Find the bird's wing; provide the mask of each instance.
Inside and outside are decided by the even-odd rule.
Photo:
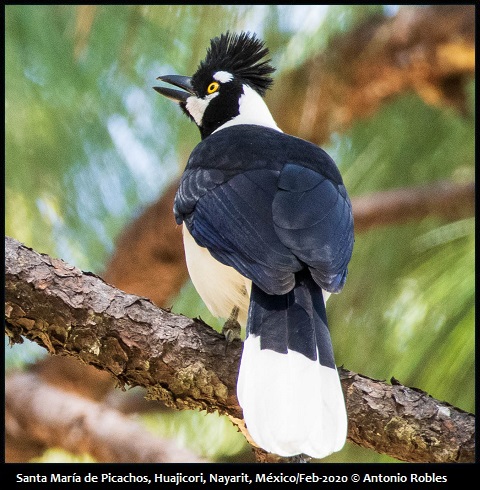
[[[324,289],[330,292],[340,292],[345,282],[348,263],[351,257],[354,239],[353,232],[353,218],[350,200],[343,184],[337,184],[317,171],[292,163],[287,163],[279,175],[278,189],[273,202],[273,218],[275,230],[281,242],[300,260],[308,265],[315,280]]]
[[[308,265],[317,283],[329,292],[338,292],[344,284],[347,266],[353,248],[353,221],[350,202],[337,168],[323,150],[305,141],[265,128],[247,126],[226,129],[212,135],[197,146],[182,177],[175,201],[174,210],[178,224],[184,222],[199,245],[206,247],[217,260],[236,269],[270,294],[283,294],[291,290],[295,283],[294,274]]]
[[[214,258],[225,264],[233,267],[260,287],[271,294],[283,294],[294,288],[294,273],[303,267],[291,252],[279,240],[274,229],[271,212],[273,199],[277,189],[278,171],[262,169],[253,170],[238,174],[208,190],[205,188],[212,180],[207,170],[202,169],[197,172],[193,171],[177,194],[176,203],[176,213],[181,209],[182,196],[187,195],[192,196],[196,194],[194,210],[184,218],[185,224],[199,245],[206,247]]]

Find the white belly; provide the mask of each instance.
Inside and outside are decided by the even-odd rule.
[[[242,326],[246,325],[251,287],[251,281],[240,274],[233,268],[225,265],[214,259],[207,249],[199,246],[189,232],[185,225],[183,225],[183,236],[186,261],[190,277],[198,293],[209,310],[214,316],[227,319],[235,305],[239,307],[238,321]]]

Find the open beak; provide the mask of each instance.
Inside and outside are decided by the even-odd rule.
[[[184,90],[178,90],[170,88],[164,87],[153,87],[157,92],[161,94],[178,103],[185,103],[189,96],[195,95],[193,87],[191,83],[191,78],[186,76],[172,75],[165,75],[157,78],[157,80],[173,85]]]

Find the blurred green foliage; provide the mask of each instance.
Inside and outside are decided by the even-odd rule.
[[[82,269],[100,273],[113,249],[115,237],[134,216],[157,198],[180,169],[199,138],[197,129],[185,118],[174,104],[166,103],[151,89],[157,76],[167,73],[192,74],[203,55],[210,38],[228,29],[255,31],[266,40],[278,70],[276,88],[281,89],[281,75],[326,47],[337,32],[345,32],[372,15],[387,15],[395,11],[381,6],[227,6],[223,5],[107,6],[8,6],[5,14],[6,233],[39,251],[60,257]],[[358,235],[345,292],[328,300],[328,310],[337,363],[373,378],[386,379],[393,377],[470,412],[474,410],[474,218],[450,223],[432,217],[419,222],[376,229]],[[344,134],[334,134],[326,148],[339,164],[351,196],[398,187],[406,187],[440,180],[469,181],[474,179],[474,117],[427,105],[410,93],[389,102],[370,119],[359,121]],[[188,413],[148,416],[145,423],[156,432],[172,438],[213,460],[231,457],[247,448],[242,438],[226,419],[213,415]],[[174,302],[174,311],[201,318],[217,326],[189,283]],[[332,455],[327,461],[392,461],[387,457],[347,444],[342,452]],[[7,351],[7,367],[19,367],[38,358],[38,351],[28,342]],[[473,115],[474,87],[471,83],[469,106]],[[46,460],[56,459],[50,451]]]

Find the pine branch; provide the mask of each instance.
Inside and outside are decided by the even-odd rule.
[[[147,299],[125,293],[107,284],[94,274],[84,272],[62,261],[34,251],[11,238],[5,237],[6,273],[6,332],[12,343],[21,343],[25,337],[46,348],[51,354],[71,356],[110,372],[120,385],[145,386],[150,398],[161,400],[176,409],[197,409],[226,414],[246,434],[236,395],[236,380],[243,343],[235,340],[226,351],[225,338],[201,321],[174,314],[155,306]],[[405,461],[441,462],[466,462],[474,460],[474,416],[430,397],[425,393],[395,383],[391,385],[341,369],[340,373],[349,415],[349,441]]]
[[[440,181],[421,186],[393,189],[352,198],[352,205],[356,232],[363,232],[372,228],[409,222],[435,216],[448,220],[454,220],[475,216],[475,182],[470,182],[461,184],[445,181]]]
[[[185,450],[178,447],[174,442],[155,437],[136,421],[101,403],[90,400],[76,394],[66,392],[44,382],[38,375],[31,373],[17,373],[7,377],[5,384],[6,406],[6,446],[7,460],[13,463],[17,454],[23,458],[22,442],[40,449],[51,447],[61,447],[71,453],[79,455],[89,454],[99,462],[159,463],[202,462],[200,458]],[[20,451],[13,451],[18,447],[17,442],[20,446]]]
[[[466,87],[469,80],[473,80],[475,72],[475,5],[416,5],[412,6],[402,6],[394,16],[374,16],[332,39],[324,50],[292,70],[278,77],[275,83],[277,88],[267,95],[267,103],[278,125],[288,134],[293,134],[320,145],[329,139],[333,132],[342,133],[356,121],[372,116],[385,103],[402,94],[414,92],[428,105],[452,107],[462,114],[467,114],[471,111]]]

